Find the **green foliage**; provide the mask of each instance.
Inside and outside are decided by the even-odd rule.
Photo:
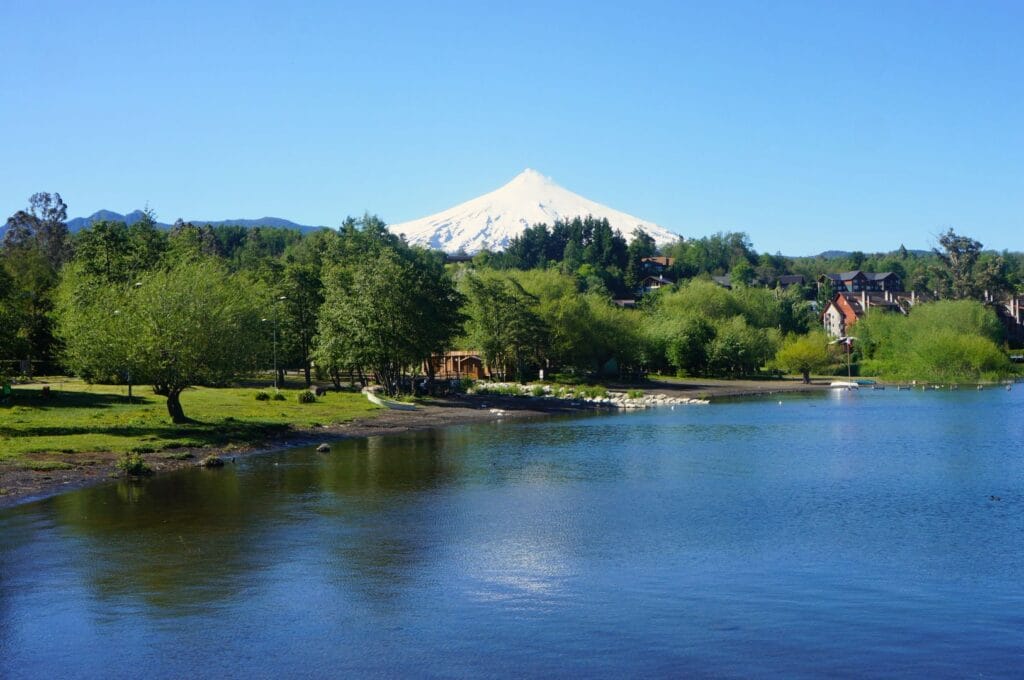
[[[128,452],[117,462],[117,468],[127,475],[134,476],[141,476],[151,474],[152,470],[147,464],[142,456],[138,453]]]
[[[530,392],[533,397],[542,397],[546,395],[545,389],[543,385],[533,385]]]
[[[355,223],[343,227],[343,233],[336,246],[338,261],[325,273],[324,298],[319,317],[319,336],[315,353],[318,363],[327,367],[369,368],[389,396],[394,396],[402,387],[401,378],[409,367],[418,367],[433,354],[443,352],[462,328],[464,317],[460,309],[463,301],[443,265],[443,255],[411,248],[396,240],[376,218],[364,218],[360,229]]]
[[[873,313],[858,322],[856,331],[862,350],[881,376],[894,379],[913,379],[937,382],[958,382],[1000,378],[1012,374],[1012,367],[1006,354],[999,346],[1003,336],[1003,328],[992,310],[977,302],[965,300],[955,301],[950,300],[915,306],[907,317],[897,314]]]
[[[270,397],[269,393],[263,390],[261,390],[256,392],[255,397],[256,401],[269,401]]]
[[[275,401],[286,401],[286,397],[283,393],[279,391],[274,391],[276,392],[272,395],[272,399]]]
[[[785,371],[801,374],[805,383],[810,381],[810,373],[824,370],[833,362],[833,358],[829,351],[829,340],[821,331],[816,331],[807,335],[800,336],[792,335],[787,338],[776,354],[775,359],[776,365]]]
[[[655,302],[646,308],[643,320],[646,356],[649,366],[658,370],[670,369],[678,374],[735,376],[753,374],[774,354],[779,340],[779,328],[792,329],[804,327],[796,310],[800,307],[789,297],[763,288],[741,287],[730,291],[709,281],[693,280],[674,291],[659,295]]]
[[[260,322],[260,300],[266,298],[255,283],[240,275],[229,275],[221,264],[211,260],[187,260],[169,269],[149,272],[140,277],[139,286],[126,286],[95,279],[78,264],[65,268],[59,290],[57,315],[66,365],[75,373],[89,380],[102,380],[130,374],[134,382],[154,385],[157,394],[167,397],[168,414],[175,423],[188,422],[180,406],[180,393],[191,385],[224,385],[242,373],[254,369],[264,337]]]
[[[626,394],[627,398],[632,400],[644,398],[644,391],[639,389],[629,389]]]
[[[304,390],[299,392],[297,396],[298,402],[303,404],[316,403],[316,397],[310,390]]]

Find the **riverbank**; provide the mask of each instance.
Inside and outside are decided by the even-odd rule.
[[[343,439],[367,437],[509,418],[525,418],[606,410],[607,406],[581,401],[490,395],[459,395],[448,398],[431,400],[414,411],[373,410],[347,421],[328,425],[304,423],[292,424],[288,428],[260,436],[258,440],[219,446],[185,446],[139,453],[155,475],[198,465],[199,460],[214,453],[228,459],[284,448]],[[120,475],[116,466],[123,453],[111,451],[69,452],[53,451],[47,453],[45,469],[33,469],[10,462],[0,463],[0,509],[91,485],[107,482]],[[827,383],[804,384],[794,381],[666,380],[647,381],[641,385],[609,385],[613,389],[640,389],[649,395],[663,394],[667,397],[712,400],[735,397],[767,395],[782,392],[818,391],[829,388]]]

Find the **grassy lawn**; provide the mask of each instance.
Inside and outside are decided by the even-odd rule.
[[[0,405],[0,462],[28,465],[36,469],[45,469],[45,454],[104,452],[121,453],[135,450],[144,453],[182,447],[212,446],[222,448],[259,442],[271,434],[287,430],[290,426],[307,427],[345,422],[378,410],[362,394],[330,392],[308,405],[297,401],[298,389],[281,390],[287,400],[256,401],[257,388],[194,388],[183,393],[181,400],[186,415],[198,422],[182,426],[171,425],[164,398],[153,395],[151,387],[135,386],[133,403],[128,403],[125,386],[89,385],[77,380],[54,379],[48,383],[50,394],[44,397],[41,383],[16,387],[8,405]]]

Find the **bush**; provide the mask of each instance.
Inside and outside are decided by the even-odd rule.
[[[543,385],[534,385],[531,389],[531,395],[534,397],[541,397],[545,396],[545,390]]]
[[[297,397],[299,403],[312,403],[316,402],[316,397],[311,391],[306,390],[299,392]]]
[[[285,395],[279,391],[275,392],[272,398],[275,401],[285,401],[286,399]]]
[[[258,401],[269,401],[270,397],[269,393],[263,390],[261,390],[256,393],[255,398]]]
[[[629,389],[626,395],[628,399],[640,399],[644,397],[644,391],[639,389]]]
[[[128,452],[117,462],[117,468],[128,475],[135,476],[149,475],[152,472],[141,455],[137,453]]]

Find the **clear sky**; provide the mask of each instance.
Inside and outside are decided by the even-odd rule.
[[[1024,250],[1024,2],[1016,0],[841,2],[443,2],[62,2],[3,0],[0,4],[0,150],[0,214],[11,215],[36,191],[60,191],[75,217],[103,208],[124,212],[150,204],[161,221],[276,216],[307,224],[337,225],[347,215],[373,211],[391,223],[419,218],[496,188],[530,166],[579,194],[693,237],[725,230],[745,230],[760,251],[807,254],[829,249],[883,250],[932,246],[937,234],[950,226],[998,249]]]

